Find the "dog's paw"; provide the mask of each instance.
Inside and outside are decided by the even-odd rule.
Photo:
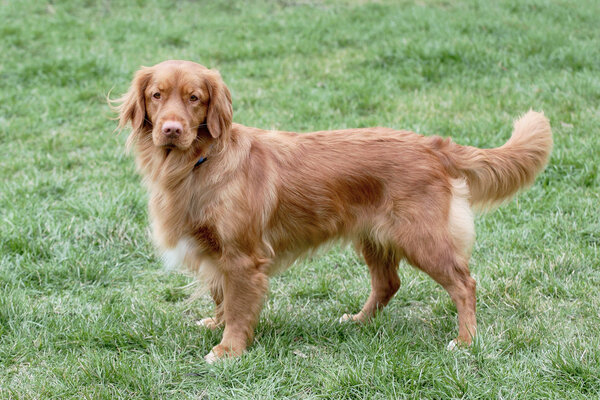
[[[220,325],[214,318],[210,317],[209,318],[205,318],[196,322],[196,325],[206,329],[213,330],[217,329]]]
[[[348,322],[352,320],[352,315],[350,314],[344,314],[340,317],[339,322],[341,324]]]
[[[212,350],[205,356],[204,357],[205,361],[209,364],[211,364],[221,359],[222,358],[218,357]]]
[[[341,324],[351,322],[362,322],[361,314],[360,313],[358,314],[345,314],[340,317],[339,322]]]
[[[467,340],[464,340],[460,338],[456,338],[452,340],[451,340],[447,346],[446,349],[449,351],[456,351],[459,349],[467,350],[470,348],[471,344],[471,339]]]
[[[213,348],[204,358],[207,363],[211,364],[215,362],[223,359],[227,357],[228,353],[225,347],[219,344],[219,345],[213,347]]]
[[[220,344],[215,346],[204,358],[208,364],[212,364],[218,361],[221,361],[225,359],[233,359],[238,357],[242,355],[245,349],[233,349]]]

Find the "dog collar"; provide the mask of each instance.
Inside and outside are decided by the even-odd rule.
[[[194,166],[194,168],[197,168],[198,167],[207,160],[207,157],[201,157],[196,163]]]
[[[194,166],[194,170],[207,160],[207,157],[205,156],[201,156],[198,160]],[[213,147],[212,144],[209,147],[207,152],[206,153],[207,156],[208,154],[212,148]]]

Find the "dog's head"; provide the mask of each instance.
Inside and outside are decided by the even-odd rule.
[[[231,127],[233,114],[230,93],[218,72],[207,68],[199,64],[187,61],[169,60],[150,67],[143,67],[136,73],[129,91],[118,101],[119,126],[124,127],[131,121],[132,131],[127,144],[135,143],[144,135],[151,135],[153,146],[186,151],[202,133],[213,138],[228,138]]]

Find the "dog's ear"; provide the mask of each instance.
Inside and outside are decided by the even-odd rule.
[[[231,128],[233,113],[231,95],[229,90],[223,81],[218,71],[211,70],[207,75],[206,81],[208,90],[210,96],[206,120],[208,130],[213,138],[217,138],[228,133]]]
[[[149,123],[146,118],[145,95],[145,91],[153,72],[152,68],[142,67],[135,75],[128,92],[120,98],[113,101],[118,105],[115,108],[119,115],[119,129],[123,128],[130,122],[132,127],[132,131],[127,141],[129,146],[134,142],[137,135],[141,132],[145,125]]]

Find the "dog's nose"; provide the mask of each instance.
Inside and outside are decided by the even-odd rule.
[[[162,132],[165,136],[170,137],[177,137],[182,134],[183,129],[182,125],[180,122],[174,121],[167,121],[163,123],[162,128]]]

